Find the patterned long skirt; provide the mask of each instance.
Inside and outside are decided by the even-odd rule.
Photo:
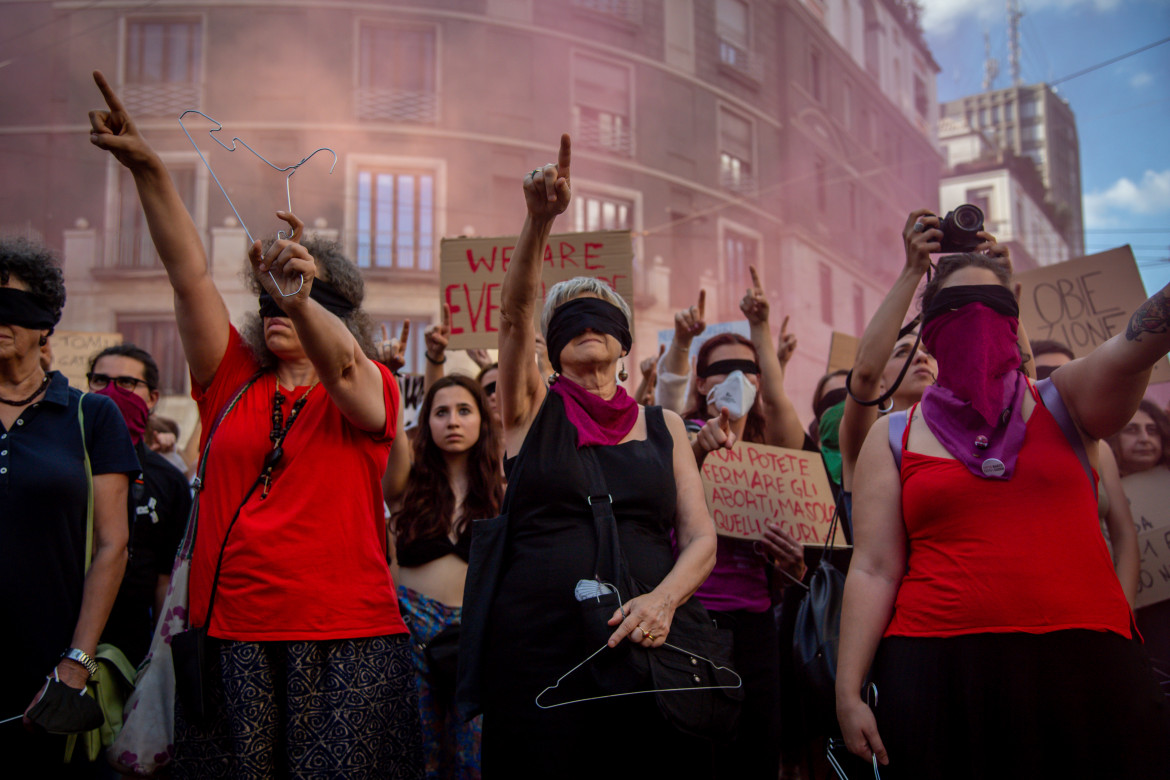
[[[417,701],[408,635],[339,640],[270,642],[221,641],[213,674],[212,721],[202,728],[186,720],[181,703],[176,702],[174,777],[178,780],[296,778],[300,780],[422,778],[422,750]]]
[[[452,703],[443,701],[434,694],[428,679],[429,669],[423,646],[448,626],[460,624],[461,608],[449,606],[399,585],[398,592],[401,615],[411,631],[414,663],[423,738],[426,774],[427,778],[457,778],[461,780],[480,780],[481,717],[477,717],[469,722],[464,722],[455,711]]]

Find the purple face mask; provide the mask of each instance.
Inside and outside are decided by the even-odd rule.
[[[133,392],[117,387],[113,381],[95,393],[111,398],[118,407],[129,431],[132,442],[136,445],[142,440],[145,431],[149,408],[146,401]]]

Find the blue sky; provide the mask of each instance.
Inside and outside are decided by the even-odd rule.
[[[1078,121],[1086,227],[1086,251],[1093,252],[1128,243],[1132,245],[1148,290],[1157,290],[1170,280],[1170,141],[1170,42],[1056,86],[1057,91],[1069,102]],[[1021,75],[1024,83],[1050,82],[1170,36],[1170,0],[1021,0]],[[982,91],[985,54],[983,32],[990,32],[992,56],[1001,62],[995,89],[1010,85],[1006,13],[1004,0],[923,0],[926,37],[942,70],[938,78],[939,102]]]

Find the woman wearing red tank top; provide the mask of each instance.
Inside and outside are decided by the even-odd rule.
[[[944,257],[922,294],[924,347],[938,359],[938,381],[909,412],[900,467],[889,444],[889,419],[877,421],[863,447],[855,476],[855,551],[846,583],[837,678],[837,711],[846,744],[856,755],[885,764],[882,777],[1166,777],[1170,767],[1170,709],[1155,684],[1097,524],[1095,488],[1057,417],[1065,411],[1084,444],[1109,435],[1127,422],[1148,381],[1151,365],[1170,349],[1170,305],[1165,288],[1140,307],[1125,333],[1053,373],[1048,407],[1019,369],[1018,307],[1007,287],[1011,270],[1000,260],[980,253]],[[868,677],[879,695],[861,698]]]

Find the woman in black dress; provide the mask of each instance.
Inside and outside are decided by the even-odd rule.
[[[675,609],[689,598],[712,570],[716,537],[682,419],[673,413],[639,406],[617,382],[618,365],[630,349],[629,306],[603,282],[581,277],[549,288],[541,324],[557,374],[547,387],[536,366],[534,316],[541,289],[541,259],[554,219],[568,207],[570,151],[568,135],[562,137],[558,163],[529,173],[523,184],[528,213],[504,282],[501,316],[498,390],[513,497],[500,581],[487,616],[482,671],[484,777],[581,776],[614,771],[615,748],[636,744],[646,763],[640,769],[658,774],[676,764],[693,774],[697,751],[659,715],[653,695],[624,696],[543,710],[535,698],[601,646],[587,635],[574,587],[595,575],[596,544],[585,458],[595,455],[611,498],[621,544],[633,580],[657,585],[641,596],[621,595],[624,605],[610,619],[609,648],[626,641],[659,648],[668,638]],[[542,705],[597,695],[586,667],[540,698]],[[680,549],[677,561],[670,550],[673,529]]]

